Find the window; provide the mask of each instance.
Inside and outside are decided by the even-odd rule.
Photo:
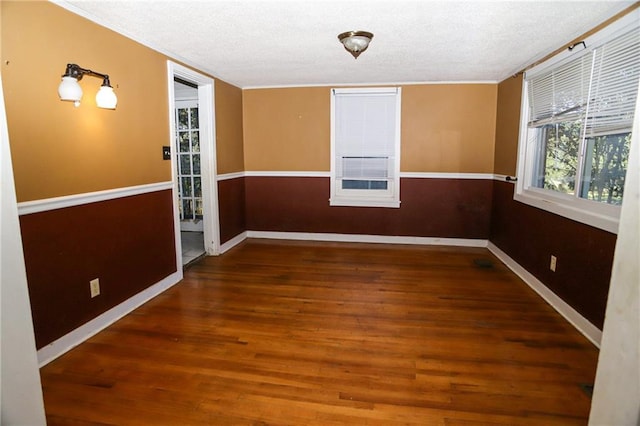
[[[616,233],[620,205],[622,201],[640,73],[640,29],[637,22],[639,16],[635,14],[574,47],[581,52],[566,53],[526,72],[523,90],[519,166],[519,178],[515,199],[535,206]]]
[[[400,122],[401,88],[361,88],[359,89],[333,89],[331,103],[332,112],[331,153],[331,193],[330,206],[399,207]]]

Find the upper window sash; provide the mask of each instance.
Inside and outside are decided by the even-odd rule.
[[[523,84],[520,131],[517,168],[520,178],[516,183],[514,199],[534,206],[613,233],[617,232],[620,207],[580,198],[580,181],[583,177],[586,142],[589,138],[605,135],[630,132],[638,87],[620,90],[620,76],[614,73],[599,81],[600,75],[607,75],[607,70],[601,67],[603,60],[608,63],[615,62],[620,57],[606,58],[609,53],[616,50],[615,44],[626,44],[629,48],[638,49],[640,10],[636,10],[586,39],[572,52],[566,50],[541,64],[527,71]],[[578,120],[584,123],[582,138],[577,160],[579,165],[576,173],[575,194],[566,194],[533,186],[533,179],[536,157],[536,139],[530,130],[544,126]],[[536,85],[544,83],[546,78],[546,83],[551,82],[552,90],[536,92]],[[564,84],[565,92],[555,90],[554,83]],[[589,86],[591,79],[595,83]],[[637,134],[633,143],[637,143]]]

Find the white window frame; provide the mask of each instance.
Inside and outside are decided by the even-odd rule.
[[[620,212],[620,206],[613,205],[585,199],[577,196],[546,189],[534,187],[531,185],[536,156],[536,145],[528,140],[528,115],[529,109],[527,80],[523,80],[517,167],[518,177],[514,194],[515,200],[606,231],[617,234]],[[640,19],[640,10],[636,10],[584,40],[588,49],[593,50],[590,46],[597,46],[634,26],[638,26]],[[527,73],[539,73],[556,66],[577,53],[566,50],[533,68]],[[578,166],[582,167],[584,153],[579,153]]]
[[[330,206],[377,207],[400,208],[400,174],[401,120],[401,87],[380,87],[378,88],[344,88],[331,90],[331,158],[330,187]],[[342,180],[337,176],[335,111],[335,94],[395,94],[395,102],[394,156],[390,161],[391,178],[387,179],[388,185],[386,190],[342,189]]]
[[[176,172],[178,176],[178,183],[179,205],[181,225],[181,230],[186,231],[202,231],[203,212],[204,208],[203,203],[203,193],[198,198],[195,194],[195,178],[200,178],[202,183],[202,166],[200,166],[200,174],[195,174],[193,168],[193,160],[194,154],[201,158],[201,149],[197,152],[193,152],[193,145],[190,137],[189,151],[184,152],[180,150],[180,133],[185,132],[185,129],[179,129],[179,124],[178,109],[189,109],[189,126],[191,126],[191,109],[199,109],[198,100],[193,98],[192,100],[176,100],[174,112],[176,125],[176,137],[177,145],[175,150],[177,157],[176,164],[178,168]],[[192,191],[191,196],[185,196],[182,182],[182,178],[190,178],[192,187]],[[181,163],[183,156],[188,156],[190,163],[190,174],[182,173],[181,167]],[[182,203],[186,198],[192,200],[192,211],[190,217],[186,217]],[[189,127],[186,131],[190,132],[197,131],[199,138],[200,129],[198,124],[198,127]],[[201,214],[197,216],[197,201],[200,200]]]

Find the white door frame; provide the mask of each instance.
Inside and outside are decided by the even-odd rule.
[[[215,119],[214,96],[214,79],[171,61],[167,61],[168,73],[169,115],[171,150],[171,165],[173,188],[173,200],[176,255],[176,262],[182,270],[182,261],[177,178],[176,128],[174,108],[175,104],[174,77],[196,84],[198,88],[201,160],[202,190],[204,214],[203,222],[205,251],[209,255],[218,255],[220,251],[220,240],[216,160]]]

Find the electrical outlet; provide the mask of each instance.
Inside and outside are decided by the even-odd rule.
[[[551,254],[550,265],[550,270],[554,272],[556,271],[557,260],[556,256],[552,255]]]
[[[100,288],[99,279],[97,278],[90,281],[90,290],[91,298],[93,298],[99,295],[100,295]]]

